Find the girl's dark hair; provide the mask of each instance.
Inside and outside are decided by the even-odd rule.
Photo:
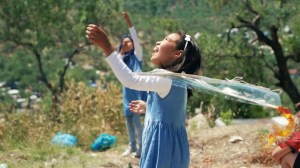
[[[181,37],[176,46],[176,49],[180,50],[184,50],[184,53],[182,58],[177,61],[172,65],[167,67],[165,67],[165,69],[173,72],[179,73],[183,72],[187,74],[198,74],[201,68],[201,55],[200,50],[196,42],[191,38],[190,37],[190,41],[186,41],[185,38],[186,38],[186,34],[183,32],[177,32]],[[188,97],[192,96],[192,92],[189,88],[188,91]],[[186,42],[187,44],[186,48],[185,49]]]
[[[181,39],[177,42],[176,49],[180,50],[184,50],[184,52],[183,56],[172,65],[164,68],[167,70],[178,73],[184,72],[187,74],[198,74],[201,67],[201,55],[200,50],[196,42],[191,38],[189,42],[185,40],[186,34],[183,32],[177,32],[181,37]],[[187,42],[187,45],[185,49],[184,49],[186,42]]]

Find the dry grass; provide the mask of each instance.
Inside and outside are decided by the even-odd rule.
[[[55,123],[51,121],[49,114],[33,112],[15,113],[10,114],[6,113],[1,117],[0,128],[0,150],[3,150],[17,147],[26,146],[29,144],[37,144],[45,142],[48,143],[55,134],[59,131],[75,135],[78,139],[79,143],[84,149],[88,149],[90,144],[102,133],[121,134],[125,129],[122,109],[121,94],[120,88],[111,83],[107,84],[107,88],[104,90],[99,87],[98,89],[88,87],[83,83],[70,83],[68,86],[68,91],[62,95],[60,109],[61,112],[59,117],[60,123]]]
[[[120,88],[113,84],[112,83],[108,84],[106,90],[104,90],[99,87],[97,89],[93,88],[88,88],[85,84],[81,83],[77,84],[71,83],[67,92],[63,96],[63,102],[61,106],[62,112],[60,118],[63,123],[61,129],[76,134],[79,140],[83,146],[87,146],[87,145],[101,133],[107,132],[105,133],[121,134],[125,130],[125,126],[122,109],[122,102]]]

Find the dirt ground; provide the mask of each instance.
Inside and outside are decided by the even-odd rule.
[[[190,136],[190,150],[191,158],[190,167],[193,168],[273,168],[278,167],[273,161],[270,155],[273,149],[263,149],[263,141],[262,135],[267,132],[271,130],[271,123],[257,122],[245,124],[237,125],[208,129],[193,133]],[[234,136],[238,136],[242,138],[242,141],[238,141],[234,143],[228,141]]]
[[[263,151],[263,144],[261,136],[262,135],[272,131],[272,123],[268,120],[243,120],[229,126],[201,129],[196,129],[188,132],[189,136],[190,152],[190,168],[280,168],[272,159],[271,156],[272,148]],[[116,146],[108,150],[101,152],[82,151],[78,150],[72,157],[68,157],[68,150],[58,156],[47,159],[47,161],[35,161],[31,159],[34,155],[34,153],[25,157],[16,151],[12,152],[14,154],[6,154],[0,157],[0,163],[7,163],[10,168],[16,167],[29,168],[70,168],[138,168],[139,163],[139,159],[135,158],[132,156],[122,158],[121,153],[126,149],[127,145],[118,143]],[[243,139],[234,143],[230,142],[230,140],[233,136],[237,136]]]
[[[262,149],[263,143],[260,137],[262,134],[272,130],[272,125],[269,120],[258,120],[256,121],[246,122],[235,125],[198,130],[189,133],[190,153],[191,160],[190,161],[190,168],[280,168],[274,162],[270,156],[272,149],[264,150]],[[129,163],[133,168],[138,167],[138,159],[131,157],[120,157],[121,151],[119,150],[112,149],[104,152],[98,153],[96,154],[108,163],[106,163],[102,167],[130,167]],[[242,140],[234,143],[230,142],[231,136],[238,136],[242,138]]]

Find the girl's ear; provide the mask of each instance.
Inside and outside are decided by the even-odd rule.
[[[174,55],[176,59],[178,59],[182,57],[184,53],[184,51],[182,50],[178,50],[174,53],[176,54]]]

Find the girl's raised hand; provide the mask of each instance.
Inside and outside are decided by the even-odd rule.
[[[127,24],[128,28],[132,27],[133,26],[131,22],[131,21],[127,12],[122,12],[122,14]]]
[[[91,42],[97,46],[102,49],[105,55],[108,56],[114,51],[114,49],[111,44],[105,31],[101,28],[93,24],[89,24],[86,29],[86,36]]]
[[[146,110],[146,102],[145,102],[141,100],[133,100],[135,101],[131,101],[131,103],[129,105],[130,110],[134,113],[139,114],[145,114]]]

